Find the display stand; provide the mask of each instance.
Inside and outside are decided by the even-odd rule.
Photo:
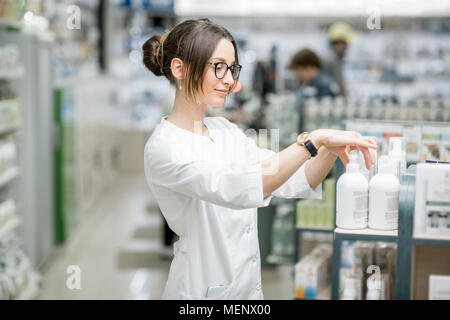
[[[340,271],[341,259],[341,249],[343,241],[374,241],[393,242],[397,242],[398,236],[396,231],[378,231],[369,229],[357,230],[346,230],[338,228],[335,228],[334,233],[332,267],[331,299],[338,300],[339,298]],[[344,173],[345,169],[341,161],[338,159],[335,164],[336,180],[338,182],[339,177]]]
[[[341,250],[343,241],[372,241],[393,242],[397,244],[396,272],[395,281],[395,291],[394,298],[398,300],[408,300],[412,298],[412,287],[413,281],[412,276],[414,272],[413,253],[415,247],[420,246],[441,247],[450,248],[450,239],[440,236],[431,235],[426,237],[413,237],[414,205],[415,199],[416,165],[410,165],[402,178],[399,197],[399,227],[397,231],[380,231],[368,229],[358,230],[346,230],[335,227],[334,231],[308,228],[296,228],[296,244],[299,244],[299,237],[302,232],[333,232],[333,246],[332,269],[331,294],[331,299],[335,300],[339,299],[340,272],[341,258]],[[344,168],[341,162],[338,160],[335,165],[336,173],[336,181],[344,172]],[[296,262],[301,257],[298,245],[296,251]]]

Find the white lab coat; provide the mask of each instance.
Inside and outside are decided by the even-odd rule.
[[[168,121],[163,117],[146,144],[144,158],[146,179],[170,228],[180,237],[174,245],[174,256],[162,299],[207,299],[206,293],[209,286],[228,285],[228,289],[214,299],[263,299],[257,227],[257,208],[268,206],[272,196],[287,198],[322,198],[321,184],[313,191],[306,179],[303,165],[290,179],[264,200],[263,193],[261,161],[275,153],[267,149],[260,148],[235,125],[222,117],[206,117],[204,122],[213,141],[206,137],[181,128]]]

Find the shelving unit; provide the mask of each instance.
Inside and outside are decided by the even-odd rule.
[[[0,239],[1,239],[12,231],[16,229],[22,222],[22,221],[18,216],[14,216],[14,218],[10,218],[9,221],[8,221],[2,225],[0,225]]]
[[[39,293],[38,274],[35,269],[42,265],[53,247],[53,192],[52,179],[49,168],[53,165],[50,157],[53,151],[53,128],[48,117],[51,105],[50,87],[52,83],[52,73],[50,67],[50,55],[51,41],[41,38],[36,35],[23,33],[19,28],[12,30],[10,22],[0,21],[0,25],[9,27],[0,29],[0,41],[3,45],[17,47],[17,58],[13,59],[13,71],[7,69],[0,73],[0,82],[8,88],[6,96],[0,102],[3,122],[0,126],[0,139],[13,142],[17,153],[17,159],[13,167],[5,168],[0,175],[0,191],[3,199],[14,199],[17,211],[15,216],[0,226],[0,237],[16,234],[21,253],[26,264],[26,272],[29,277],[28,286],[15,297],[22,299],[32,299]],[[11,248],[11,254],[16,254],[15,249]]]
[[[297,232],[317,232],[332,233],[333,231],[333,229],[325,228],[306,227],[301,227],[297,226],[297,228],[296,226]]]
[[[395,288],[395,299],[403,300],[407,300],[411,299],[411,291],[413,268],[413,250],[415,246],[450,247],[450,240],[448,236],[442,235],[425,235],[418,237],[413,237],[414,200],[415,192],[415,165],[411,165],[404,175],[402,179],[399,200],[399,227],[398,231],[379,231],[367,229],[361,230],[345,230],[336,228],[334,232],[332,272],[332,284],[331,289],[332,299],[339,299],[339,283],[342,241],[350,240],[373,241],[393,242],[397,243],[397,250]]]
[[[341,258],[341,249],[343,241],[372,241],[393,242],[397,243],[399,236],[400,230],[386,231],[374,230],[369,228],[358,230],[346,230],[336,227],[333,234],[334,236],[333,246],[332,269],[331,297],[334,301],[339,299],[340,274]],[[335,164],[336,180],[338,182],[339,177],[344,173],[345,169],[341,161],[337,160]],[[401,214],[399,211],[399,217]]]
[[[395,295],[396,299],[406,300],[412,298],[412,277],[414,273],[413,266],[413,254],[415,247],[423,246],[432,247],[450,248],[450,237],[443,235],[434,235],[426,234],[413,236],[413,232],[415,187],[416,175],[415,177],[416,165],[411,165],[402,180],[399,204],[399,235],[397,261],[397,274],[395,286]]]
[[[355,236],[359,239],[366,238],[369,242],[373,239],[378,239],[382,238],[389,239],[396,238],[398,234],[398,230],[386,231],[376,230],[368,228],[356,230],[350,230],[346,229],[336,228],[334,231],[336,237],[345,238],[348,240],[352,240],[351,238]]]
[[[295,229],[295,250],[294,259],[293,263],[296,264],[299,260],[302,255],[300,243],[300,240],[303,233],[313,233],[332,234],[334,229],[326,228],[312,227],[300,226],[296,225],[296,215],[294,215],[294,222],[296,226]],[[317,296],[315,299],[299,298],[295,297],[294,300],[330,300],[331,287],[332,286],[328,285],[323,287],[318,290]]]
[[[414,237],[411,243],[415,246],[431,246],[446,247],[450,247],[450,241],[449,237],[442,236],[436,237],[438,236],[435,236],[431,237]]]
[[[295,232],[295,245],[296,243],[295,256],[294,263],[296,263],[302,255],[301,254],[301,250],[299,244],[302,233],[308,232],[317,233],[324,233],[329,234],[334,233],[332,229],[321,228],[305,227],[298,227],[297,225]]]
[[[339,298],[340,271],[341,259],[341,249],[343,241],[372,241],[393,242],[397,242],[397,231],[387,231],[385,232],[368,229],[358,230],[344,230],[337,227],[334,232],[333,250],[332,265],[332,275],[331,296],[333,300],[338,300]]]

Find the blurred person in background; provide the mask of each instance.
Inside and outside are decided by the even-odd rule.
[[[296,75],[300,82],[300,86],[297,92],[297,104],[299,112],[299,132],[303,131],[303,113],[305,101],[309,98],[316,97],[320,98],[322,97],[329,96],[333,97],[339,95],[340,90],[338,84],[324,71],[322,69],[321,61],[314,51],[307,49],[302,49],[293,56],[290,63],[289,68],[295,71]]]
[[[324,69],[339,86],[339,95],[345,97],[347,93],[346,89],[346,85],[343,73],[344,59],[348,46],[355,38],[355,35],[350,25],[342,22],[338,22],[331,25],[328,31],[328,37],[330,48],[324,59]]]

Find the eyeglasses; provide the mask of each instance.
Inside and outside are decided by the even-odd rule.
[[[233,80],[238,80],[242,66],[243,65],[238,64],[234,64],[230,66],[229,66],[224,62],[208,62],[208,64],[213,65],[215,68],[215,74],[216,78],[220,79],[224,78],[228,70],[230,70],[232,75]]]

